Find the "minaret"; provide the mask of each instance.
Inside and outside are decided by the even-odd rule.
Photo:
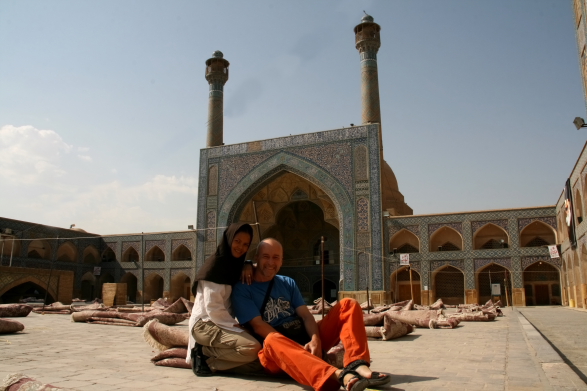
[[[381,118],[379,92],[377,61],[377,53],[381,45],[380,36],[380,32],[381,28],[374,20],[372,16],[367,14],[361,19],[361,23],[354,28],[356,48],[360,52],[361,68],[362,110],[362,124],[369,124],[376,123],[380,124],[380,146],[381,156],[383,159],[382,143]]]
[[[223,88],[229,76],[229,62],[223,58],[223,53],[217,50],[213,53],[213,57],[206,61],[206,72],[205,76],[210,86],[209,91],[208,125],[207,138],[207,147],[211,147],[223,145]]]

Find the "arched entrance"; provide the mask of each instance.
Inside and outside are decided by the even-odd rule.
[[[410,286],[410,275],[408,266],[405,266],[391,274],[392,299],[396,302],[412,299],[412,290],[413,292],[413,299],[415,304],[421,304],[421,281],[420,274],[412,268],[412,283]]]
[[[524,270],[523,274],[526,302],[526,306],[553,305],[560,305],[562,302],[559,271],[555,267],[546,262],[539,261],[529,266]]]
[[[337,298],[337,288],[335,283],[325,278],[324,284],[325,300],[328,302],[334,302]],[[319,281],[315,282],[312,289],[312,301],[316,300],[322,296],[322,283],[319,279]]]
[[[473,236],[473,246],[475,250],[490,249],[509,248],[509,238],[506,231],[503,228],[491,223],[488,223],[476,231]]]
[[[57,251],[57,260],[65,262],[77,262],[77,247],[73,243],[68,241],[60,245]]]
[[[51,260],[51,254],[52,248],[47,240],[34,240],[30,242],[30,243],[27,249],[27,257],[32,258],[44,259]]]
[[[27,298],[34,298],[37,300],[44,300],[46,294],[47,296],[47,304],[51,304],[55,301],[54,297],[38,284],[31,281],[27,281],[12,288],[3,293],[0,297],[0,303],[17,303],[21,300]]]
[[[96,264],[100,263],[100,259],[98,251],[94,246],[90,245],[85,248],[82,256],[83,262],[83,263],[90,264]]]
[[[137,251],[131,246],[124,252],[122,258],[122,262],[138,262],[139,260],[139,255]]]
[[[500,299],[504,307],[511,298],[512,291],[511,290],[511,275],[508,269],[498,264],[492,263],[479,270],[477,273],[477,283],[479,295],[479,303],[484,303],[491,299],[495,301]],[[500,284],[500,295],[492,295],[492,291],[491,288],[492,284]],[[506,299],[506,292],[508,296]]]
[[[320,255],[320,239],[322,235],[327,238],[324,251],[325,264],[332,264],[339,263],[338,229],[325,221],[323,210],[312,201],[297,201],[288,204],[281,209],[275,219],[275,224],[262,233],[263,238],[268,237],[274,237],[282,243],[284,250],[284,266],[314,266],[319,265]]]
[[[149,262],[164,262],[165,260],[165,256],[163,252],[158,246],[155,246],[147,252],[146,257],[146,261]]]
[[[191,252],[184,244],[180,245],[173,251],[172,256],[172,261],[190,261],[192,260],[192,256]]]
[[[137,277],[133,274],[129,272],[128,272],[121,278],[120,282],[122,283],[126,283],[127,285],[127,300],[132,301],[130,302],[136,303],[137,293]]]
[[[441,298],[445,304],[454,305],[465,303],[465,296],[464,273],[460,270],[452,266],[446,266],[435,272],[433,277],[434,285],[434,293],[436,299]]]
[[[170,288],[171,301],[174,301],[182,297],[188,300],[190,299],[191,289],[191,280],[185,273],[181,272],[174,276],[171,280],[171,290]]]
[[[147,303],[150,301],[156,300],[163,297],[164,281],[162,277],[155,273],[151,273],[144,281],[145,285],[144,289],[145,293],[145,300]]]
[[[453,228],[446,226],[444,226],[439,228],[431,235],[430,240],[430,252],[443,251],[460,251],[463,247],[463,240],[461,234]]]
[[[96,279],[92,272],[89,271],[82,276],[81,285],[81,299],[88,301],[93,299],[96,297],[95,290],[95,285]]]

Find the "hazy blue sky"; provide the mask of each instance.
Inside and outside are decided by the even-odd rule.
[[[574,129],[572,118],[585,115],[571,0],[408,1],[14,1],[1,0],[0,9],[0,216],[65,227],[72,223],[93,233],[115,233],[185,229],[196,220],[198,158],[206,140],[208,86],[204,76],[204,61],[219,49],[230,62],[230,78],[225,88],[225,144],[331,129],[361,123],[359,54],[354,47],[354,28],[366,10],[382,26],[379,66],[384,155],[396,175],[404,198],[417,214],[554,205],[586,140],[586,132]]]

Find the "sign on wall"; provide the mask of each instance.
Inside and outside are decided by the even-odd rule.
[[[501,285],[498,283],[492,283],[491,286],[491,292],[493,296],[500,296],[501,294]]]
[[[560,257],[557,246],[555,245],[549,245],[548,247],[551,259],[552,258],[560,258]]]
[[[93,275],[99,276],[101,273],[101,267],[94,267],[94,270]]]
[[[400,254],[400,265],[409,265],[409,254]]]

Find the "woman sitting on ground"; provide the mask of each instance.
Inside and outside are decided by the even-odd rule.
[[[203,266],[198,270],[192,291],[195,296],[195,301],[189,323],[189,341],[187,363],[191,363],[194,373],[198,376],[210,376],[217,371],[228,370],[251,362],[257,359],[257,354],[261,347],[258,341],[243,329],[239,325],[232,315],[230,297],[233,285],[241,278],[244,283],[251,284],[252,266],[245,265],[245,258],[253,237],[253,228],[248,224],[231,224],[224,233],[220,244],[214,254],[207,258]]]

